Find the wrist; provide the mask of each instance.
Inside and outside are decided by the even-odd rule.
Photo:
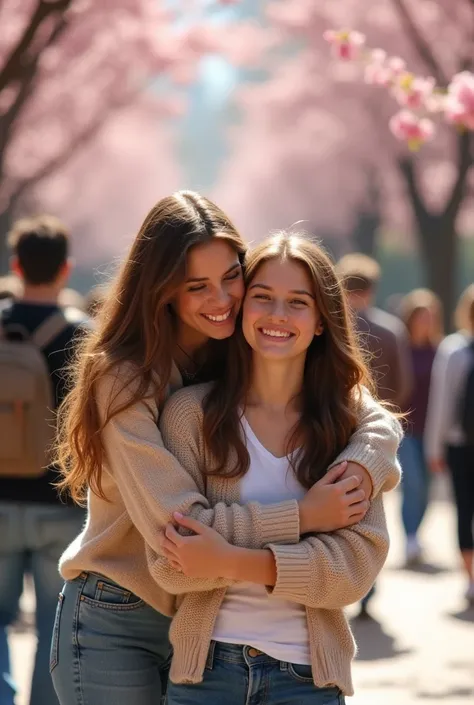
[[[221,562],[220,575],[224,578],[231,580],[238,580],[239,566],[242,560],[245,549],[229,544],[229,546],[225,553]]]
[[[317,531],[314,519],[310,514],[304,500],[298,501],[299,512],[299,516],[300,536],[308,533]]]

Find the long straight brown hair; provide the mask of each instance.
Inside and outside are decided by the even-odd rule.
[[[308,349],[300,398],[301,415],[288,440],[287,453],[297,478],[304,487],[309,488],[324,474],[328,466],[347,444],[356,426],[357,404],[361,397],[363,384],[374,394],[374,386],[357,340],[343,289],[330,259],[320,244],[315,243],[303,234],[281,232],[268,238],[247,254],[245,261],[246,286],[250,285],[262,265],[270,260],[291,261],[301,264],[307,271],[312,282],[313,292],[324,329],[322,334],[314,337]],[[203,469],[204,473],[240,477],[248,471],[249,457],[243,438],[241,417],[250,388],[252,363],[252,352],[239,325],[228,352],[226,373],[213,386],[205,400],[204,427],[205,443],[214,461],[213,465]]]
[[[233,247],[243,262],[246,245],[229,219],[214,203],[196,193],[181,191],[159,201],[147,215],[115,280],[111,286],[96,318],[94,327],[83,340],[70,371],[69,392],[59,410],[59,430],[57,450],[57,461],[63,477],[58,484],[60,490],[67,491],[78,504],[84,501],[89,488],[105,500],[101,482],[104,451],[100,432],[111,418],[137,402],[151,396],[160,399],[169,383],[176,332],[176,319],[170,303],[178,287],[186,277],[186,259],[190,249],[214,238],[222,238]],[[129,363],[127,369],[134,371],[114,387],[114,396],[106,410],[98,409],[94,393],[98,382],[120,363]],[[123,405],[114,402],[125,388],[132,391]]]

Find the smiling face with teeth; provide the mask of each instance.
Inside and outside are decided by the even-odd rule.
[[[302,263],[287,259],[283,260],[278,258],[269,260],[260,266],[249,284],[243,307],[243,330],[245,338],[254,351],[265,358],[284,359],[305,356],[314,336],[321,332],[319,312],[315,301],[311,278],[306,268]]]
[[[180,343],[187,351],[199,347],[210,339],[224,339],[230,337],[235,329],[236,318],[239,312],[244,294],[244,285],[241,265],[238,254],[226,240],[216,237],[208,242],[198,245],[191,249],[187,257],[186,278],[179,288],[173,303],[178,322],[178,338]]]

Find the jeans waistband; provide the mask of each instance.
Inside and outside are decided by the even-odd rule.
[[[277,664],[281,662],[252,646],[246,645],[211,641],[210,647],[208,653],[207,666],[212,667],[213,660],[216,658],[235,663],[248,664],[261,664],[268,663]]]
[[[121,597],[121,601],[126,602],[132,597],[134,597],[134,593],[133,593],[106,576],[96,573],[83,571],[82,573],[73,580],[71,582],[79,587],[80,594],[91,599],[97,599],[98,594],[100,593],[104,584],[106,584],[108,590],[115,589],[117,593]]]

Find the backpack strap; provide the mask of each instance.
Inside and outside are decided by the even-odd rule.
[[[64,313],[60,310],[51,314],[39,325],[30,337],[31,342],[39,348],[43,349],[49,345],[69,324]]]

